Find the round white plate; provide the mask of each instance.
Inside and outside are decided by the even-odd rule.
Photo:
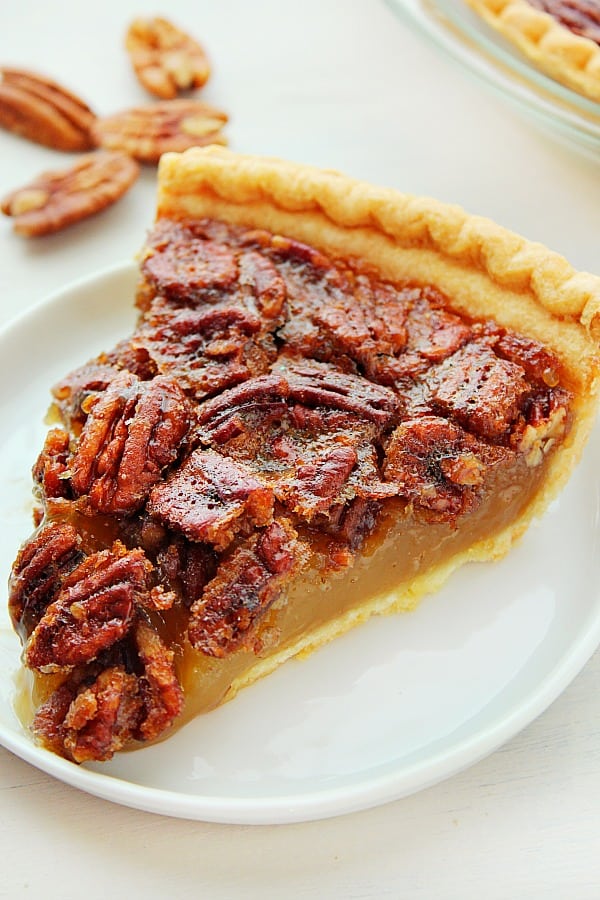
[[[279,823],[321,818],[381,804],[424,788],[474,763],[519,731],[548,706],[571,681],[600,642],[600,431],[597,427],[585,456],[566,491],[502,563],[471,565],[456,574],[441,592],[425,600],[414,613],[370,621],[303,661],[291,661],[223,707],[196,720],[159,745],[118,756],[109,763],[77,767],[35,746],[14,712],[15,676],[19,669],[19,645],[9,626],[4,595],[0,612],[0,743],[27,761],[67,783],[101,797],[143,810],[207,821],[239,823]],[[0,333],[0,569],[7,575],[19,544],[31,532],[30,469],[43,440],[50,385],[76,365],[110,347],[131,330],[136,269],[128,263],[65,288]]]

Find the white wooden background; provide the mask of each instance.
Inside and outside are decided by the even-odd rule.
[[[143,0],[107,0],[96,6],[69,1],[20,0],[16,4],[0,3],[0,63],[34,67],[77,89],[101,113],[147,99],[133,81],[121,47],[124,28],[135,14],[163,12],[204,39],[214,63],[214,75],[204,96],[233,115],[228,132],[233,149],[281,156],[343,170],[354,176],[459,203],[564,253],[577,267],[599,271],[600,161],[587,158],[536,129],[422,42],[378,0],[254,0],[172,0],[161,10]],[[509,744],[469,770],[412,797],[371,810],[321,822],[275,827],[218,826],[158,817],[109,804],[59,784],[0,748],[0,896],[10,898],[111,897],[278,898],[547,898],[600,899],[600,656],[598,652],[556,703]],[[12,235],[9,221],[0,222],[0,323],[72,279],[135,255],[154,208],[154,172],[148,169],[128,196],[105,214],[57,237],[29,244]],[[64,165],[65,158],[0,132],[0,194],[19,185],[44,168]]]

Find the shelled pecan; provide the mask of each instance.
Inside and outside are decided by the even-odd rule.
[[[15,219],[14,232],[27,237],[36,237],[56,232],[83,219],[99,212],[119,199],[138,177],[139,168],[136,162],[124,153],[99,151],[84,155],[69,169],[42,173],[29,184],[10,193],[0,203],[1,211]]]
[[[113,115],[97,119],[92,128],[92,135],[97,145],[112,150],[125,152],[142,163],[156,164],[164,151],[181,152],[190,147],[227,143],[220,130],[229,119],[225,113],[204,103],[188,99],[174,99],[126,110]]]
[[[96,116],[86,103],[70,91],[47,77],[25,70],[4,67],[0,67],[0,126],[30,140],[58,150],[71,151],[85,151],[93,148],[94,143],[90,135],[90,128]]]
[[[131,23],[126,36],[126,48],[139,81],[149,92],[162,99],[174,99],[180,91],[203,87],[209,77],[210,69],[207,57],[202,47],[188,35],[164,18],[156,17],[148,19],[137,18]]]

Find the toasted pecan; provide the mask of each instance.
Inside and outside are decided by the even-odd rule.
[[[189,99],[180,98],[133,108],[105,117],[96,119],[92,128],[92,135],[97,145],[107,149],[122,151],[145,164],[156,164],[164,152],[181,152],[191,147],[227,143],[220,131],[229,118],[225,113],[204,103]]]
[[[141,84],[152,94],[162,99],[174,99],[181,91],[202,87],[210,76],[210,67],[204,50],[195,40],[163,17],[155,17],[149,19],[137,18],[131,23],[126,36],[126,48],[137,77]]]
[[[0,67],[0,126],[30,140],[58,150],[71,151],[83,151],[91,149],[94,145],[90,135],[90,128],[96,116],[86,103],[70,91],[47,77],[25,70],[4,67]]]
[[[16,233],[28,237],[36,237],[56,232],[82,219],[97,213],[118,200],[138,177],[139,169],[137,163],[125,154],[113,152],[97,151],[83,156],[69,169],[42,173],[29,184],[8,194],[0,204],[3,213],[14,218],[14,229]]]

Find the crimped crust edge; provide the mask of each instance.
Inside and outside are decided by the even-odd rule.
[[[366,229],[391,239],[398,247],[420,251],[427,250],[471,270],[477,270],[493,283],[514,293],[530,297],[555,318],[579,323],[595,345],[600,342],[600,276],[576,271],[561,255],[504,228],[486,218],[469,214],[459,206],[401,193],[397,190],[373,186],[334,172],[272,158],[239,155],[220,146],[194,148],[182,154],[164,154],[159,169],[158,217],[184,218],[220,201],[238,207],[255,207],[264,218],[266,207],[273,207],[283,212],[317,214],[342,229]]]
[[[493,28],[513,43],[534,63],[553,78],[592,100],[600,101],[600,47],[594,41],[574,33],[549,14],[532,6],[524,0],[464,0],[467,4]]]

